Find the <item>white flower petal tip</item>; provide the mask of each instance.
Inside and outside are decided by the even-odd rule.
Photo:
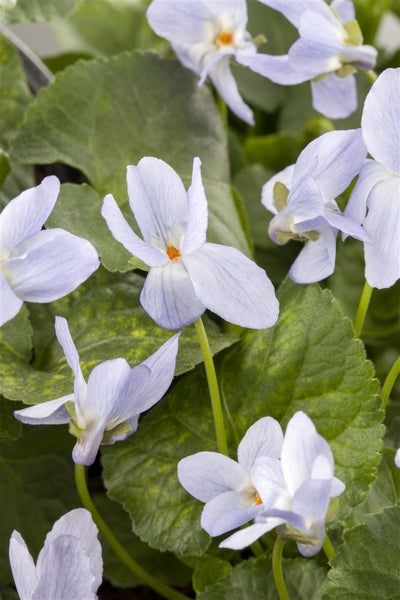
[[[400,449],[397,449],[394,460],[395,464],[399,469],[400,467]]]
[[[56,334],[69,365],[74,372],[75,377],[73,394],[25,408],[14,413],[17,419],[28,424],[70,424],[70,432],[78,438],[73,451],[74,463],[88,466],[93,463],[101,444],[110,444],[124,439],[136,431],[139,415],[150,408],[162,398],[171,384],[174,376],[180,331],[172,337],[142,363],[132,368],[121,358],[106,361],[93,368],[86,383],[81,370],[78,352],[70,333],[67,321],[61,317],[56,317]]]
[[[357,70],[369,70],[374,68],[377,56],[376,49],[368,45],[363,45],[362,35],[355,17],[354,7],[352,1],[332,3],[331,8],[322,0],[281,1],[275,0],[260,0],[266,5],[280,12],[298,29],[300,38],[290,47],[287,55],[280,56],[250,57],[245,63],[252,69],[275,82],[284,85],[292,85],[308,80],[312,81],[313,107],[326,117],[335,119],[348,117],[357,108],[357,97],[355,83],[352,73]]]
[[[325,535],[325,522],[331,498],[340,494],[344,489],[344,484],[334,476],[334,465],[332,453],[326,440],[319,434],[310,418],[300,410],[289,420],[279,456],[260,453],[254,462],[249,474],[252,484],[260,496],[261,510],[255,514],[255,522],[247,528],[235,533],[221,543],[221,547],[236,549],[242,549],[275,527],[280,526],[285,538],[295,540],[301,553],[305,556],[313,556],[321,549]]]
[[[74,290],[92,274],[100,265],[97,252],[90,242],[61,229],[42,229],[56,202],[60,186],[59,180],[53,176],[45,178],[40,185],[25,191],[9,202],[0,215],[0,326],[16,315],[24,301],[44,303],[60,299]]]
[[[273,286],[265,272],[236,248],[206,242],[207,216],[207,202],[201,178],[199,158],[194,158],[191,187],[186,191],[178,174],[162,160],[152,157],[145,157],[135,166],[129,166],[127,170],[128,190],[130,205],[143,236],[143,240],[136,236],[122,216],[113,199],[107,196],[104,202],[103,214],[114,237],[151,267],[139,300],[146,311],[162,328],[179,329],[194,322],[208,309],[230,322],[245,327],[261,329],[273,326],[278,317],[279,306]]]
[[[200,86],[209,75],[218,92],[232,112],[250,125],[254,125],[254,117],[252,111],[244,102],[240,95],[230,69],[230,61],[233,57],[240,63],[242,58],[256,53],[256,48],[247,29],[247,9],[246,2],[239,0],[227,2],[215,2],[215,0],[204,0],[200,3],[189,0],[153,0],[147,11],[147,18],[151,27],[157,34],[170,42],[178,58],[184,66],[195,72],[199,77]]]
[[[290,278],[297,283],[311,283],[320,281],[331,275],[335,267],[337,231],[364,241],[369,241],[369,234],[348,215],[344,215],[340,210],[335,200],[346,188],[363,167],[367,152],[360,129],[344,131],[334,131],[324,134],[309,144],[300,154],[296,164],[275,175],[263,186],[262,204],[275,215],[269,225],[269,235],[275,243],[284,244],[291,239],[305,242],[305,246],[289,271]]]
[[[14,531],[10,539],[9,552],[10,563],[15,583],[19,596],[25,600],[41,599],[46,600],[74,598],[76,600],[95,600],[97,596],[97,590],[101,584],[103,567],[100,543],[98,539],[98,530],[89,513],[86,509],[81,508],[70,511],[63,516],[54,524],[53,528],[48,534],[35,566],[35,564],[23,539],[19,533]]]

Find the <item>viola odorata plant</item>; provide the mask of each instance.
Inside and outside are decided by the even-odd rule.
[[[38,303],[47,303],[62,298],[74,290],[92,274],[99,267],[99,258],[93,245],[88,241],[59,228],[53,229],[41,229],[54,208],[59,193],[60,183],[57,177],[50,176],[43,179],[42,184],[24,191],[6,205],[0,215],[0,326],[12,319],[19,311],[24,301]]]
[[[399,598],[400,515],[399,345],[400,233],[400,73],[395,46],[395,2],[370,0],[177,0],[70,2],[0,0],[0,515],[0,598],[19,596],[25,600],[83,600],[117,596],[123,586],[129,596],[153,595],[168,600],[355,598]],[[42,20],[51,4],[51,26],[60,42],[60,55],[44,63],[8,24]],[[107,560],[101,588],[102,566],[97,532]]]
[[[370,286],[376,288],[389,288],[400,279],[400,68],[385,70],[374,83],[366,98],[361,121],[362,135],[369,154],[372,158],[367,159],[363,165],[357,182],[345,211],[346,216],[362,224],[369,237],[369,243],[364,244],[365,268],[365,277]]]
[[[292,239],[306,243],[288,272],[290,278],[297,283],[308,283],[320,281],[333,273],[335,266],[337,233],[341,231],[348,235],[367,242],[369,237],[359,224],[342,213],[335,199],[344,191],[359,172],[365,160],[366,152],[360,129],[328,132],[310,143],[300,154],[296,164],[288,167],[275,175],[262,187],[262,204],[275,215],[269,224],[269,235],[274,242],[281,245]]]
[[[55,522],[53,528],[47,535],[43,546],[35,563],[20,533],[14,530],[10,538],[9,555],[11,567],[16,587],[21,600],[42,600],[74,598],[74,600],[97,600],[97,591],[102,581],[103,566],[101,545],[98,539],[98,530],[89,511],[83,508],[77,508],[67,513]]]
[[[326,519],[331,500],[341,494],[345,488],[344,484],[334,476],[334,462],[332,453],[328,443],[317,431],[311,419],[303,412],[299,411],[289,420],[283,441],[281,454],[279,458],[269,455],[259,456],[256,460],[250,474],[252,480],[262,501],[262,510],[256,515],[254,524],[235,533],[221,543],[222,548],[240,549],[250,545],[261,536],[278,526],[278,536],[285,540],[292,539],[296,541],[298,549],[303,556],[311,557],[318,553],[324,543]]]
[[[68,364],[75,374],[74,393],[56,399],[31,406],[14,412],[15,417],[24,423],[35,425],[46,424],[69,424],[70,431],[77,439],[72,456],[75,464],[90,466],[94,461],[101,444],[110,444],[123,440],[136,431],[140,413],[148,409],[161,399],[171,384],[174,375],[178,343],[179,333],[175,334],[153,354],[141,364],[131,368],[125,359],[121,358],[106,361],[93,368],[86,383],[80,366],[79,355],[70,333],[66,319],[56,316],[55,328],[57,339],[62,347]]]
[[[238,446],[237,461],[217,452],[200,452],[182,459],[178,464],[178,477],[181,484],[192,496],[205,503],[201,518],[201,527],[212,536],[218,536],[244,524],[252,519],[264,509],[261,499],[251,477],[251,471],[258,457],[269,456],[275,459],[279,459],[282,447],[283,435],[280,425],[276,420],[269,417],[260,419],[250,427]]]
[[[290,48],[287,55],[276,56],[264,54],[244,56],[241,62],[260,74],[281,85],[293,85],[311,80],[312,102],[314,109],[329,118],[336,119],[348,117],[357,107],[357,92],[354,74],[357,70],[369,71],[375,67],[377,52],[373,46],[363,44],[363,36],[355,16],[354,4],[348,0],[335,0],[329,5],[323,0],[259,0],[264,4],[280,12],[297,28],[300,37]]]
[[[177,56],[184,66],[195,72],[200,78],[200,86],[209,77],[219,94],[226,104],[238,117],[253,126],[254,118],[252,110],[244,103],[230,69],[232,58],[241,64],[243,57],[256,54],[257,50],[247,29],[247,4],[245,0],[234,0],[226,1],[204,0],[200,2],[189,0],[153,0],[148,9],[147,16],[150,25],[157,34],[170,42]]]
[[[129,203],[142,235],[143,240],[132,230],[112,196],[108,195],[104,200],[102,213],[113,236],[133,255],[150,267],[140,298],[143,308],[161,327],[172,329],[181,328],[194,322],[208,309],[231,323],[246,327],[260,329],[271,327],[277,320],[279,307],[272,284],[263,269],[235,248],[206,242],[206,235],[208,215],[207,201],[201,177],[200,159],[194,158],[191,187],[186,191],[179,175],[164,161],[151,157],[145,157],[135,166],[127,166],[127,178]]]

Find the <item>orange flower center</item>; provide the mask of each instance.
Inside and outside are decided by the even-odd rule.
[[[262,500],[260,496],[257,491],[255,498],[253,502],[253,505],[258,505],[262,504]]]
[[[233,43],[234,39],[232,34],[230,31],[226,31],[221,33],[215,38],[215,42],[217,46],[228,45],[234,44]]]
[[[168,256],[171,261],[180,257],[181,256],[181,252],[176,248],[172,245],[170,245],[167,247],[167,251],[166,251]]]

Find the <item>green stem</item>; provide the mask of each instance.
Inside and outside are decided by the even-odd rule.
[[[400,373],[400,355],[393,365],[388,374],[383,385],[382,390],[382,396],[383,408],[386,408],[387,404],[389,400],[392,389],[396,380]]]
[[[324,542],[322,548],[329,562],[333,558],[335,554],[335,550],[327,533],[326,533]]]
[[[376,80],[378,76],[375,71],[371,70],[365,71],[364,69],[363,73],[369,81],[373,84]]]
[[[356,337],[360,337],[360,335],[365,319],[369,305],[373,289],[366,281],[360,298],[354,322],[354,326]]]
[[[211,402],[218,451],[223,454],[228,455],[228,451],[221,400],[219,390],[213,359],[205,329],[201,317],[194,323],[200,346],[203,357],[208,384]]]
[[[87,485],[85,467],[82,465],[75,464],[75,479],[78,492],[83,505],[91,514],[94,521],[98,528],[100,533],[107,542],[118,557],[133,574],[144,584],[148,586],[161,595],[169,600],[189,600],[188,597],[178,592],[156,579],[139,565],[128,553],[116,538],[105,522],[95,506],[90,496]]]
[[[282,556],[283,550],[285,543],[278,535],[273,548],[272,561],[273,573],[275,584],[278,594],[280,600],[290,600],[287,590],[283,574],[282,561]]]

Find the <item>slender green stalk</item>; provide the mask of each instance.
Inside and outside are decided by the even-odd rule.
[[[223,454],[228,455],[228,450],[226,438],[226,434],[220,394],[213,359],[205,329],[201,317],[194,323],[200,346],[203,357],[208,384],[211,402],[216,438],[218,451]]]
[[[393,365],[388,374],[383,385],[382,390],[382,396],[383,408],[386,408],[387,404],[389,400],[392,389],[396,380],[400,373],[400,355]]]
[[[369,81],[373,84],[376,80],[378,76],[376,72],[372,70],[365,71],[364,69],[363,73]]]
[[[363,289],[360,299],[355,318],[354,322],[354,326],[356,337],[360,337],[360,336],[365,319],[368,309],[373,289],[366,281]]]
[[[156,579],[139,565],[129,554],[116,538],[105,522],[95,506],[90,496],[87,485],[85,468],[84,466],[75,464],[75,479],[78,492],[83,505],[91,514],[94,521],[98,528],[100,533],[107,542],[118,557],[133,574],[144,584],[148,586],[168,600],[189,600],[188,597],[182,594]]]
[[[282,556],[283,550],[285,543],[278,535],[275,542],[273,549],[272,560],[273,574],[276,588],[279,596],[279,600],[290,600],[288,592],[286,586],[283,574],[282,561]]]
[[[329,534],[326,534],[324,543],[323,544],[322,548],[329,562],[333,558],[335,554],[335,550],[328,535]]]

